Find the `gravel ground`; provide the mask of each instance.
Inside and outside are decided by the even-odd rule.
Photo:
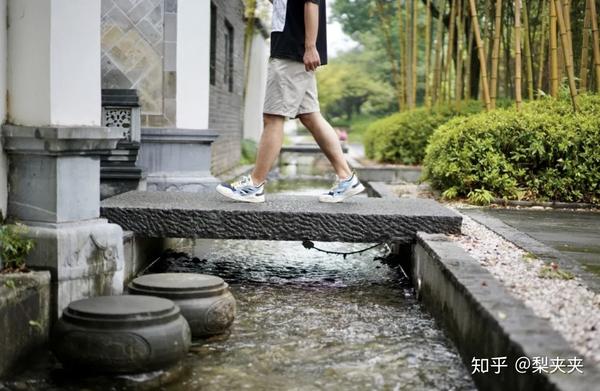
[[[512,294],[519,298],[541,318],[549,320],[553,328],[560,332],[575,349],[587,358],[587,363],[591,361],[600,368],[600,295],[593,293],[578,279],[544,278],[539,277],[540,270],[547,265],[467,216],[463,215],[462,235],[453,237],[457,244],[463,248],[504,284]],[[459,205],[448,206],[455,210]]]

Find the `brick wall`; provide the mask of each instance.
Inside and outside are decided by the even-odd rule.
[[[217,14],[216,23],[215,84],[210,86],[210,99],[209,128],[219,134],[219,139],[212,145],[212,173],[217,175],[239,164],[243,122],[244,55],[244,32],[245,28],[244,15],[244,7],[241,0],[212,0],[212,4],[216,7]],[[226,35],[227,31],[226,20],[233,29],[233,91],[229,92],[229,84],[224,80],[226,69]]]

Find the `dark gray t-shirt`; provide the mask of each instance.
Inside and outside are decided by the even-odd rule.
[[[271,57],[289,59],[296,61],[303,62],[305,39],[304,4],[308,1],[319,5],[319,25],[316,46],[322,65],[327,63],[326,17],[326,11],[325,0],[273,0],[273,12],[271,42]]]

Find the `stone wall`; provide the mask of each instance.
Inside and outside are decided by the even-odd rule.
[[[240,147],[242,135],[243,119],[244,59],[244,32],[245,28],[244,15],[244,7],[241,0],[212,0],[212,4],[216,7],[217,12],[216,25],[215,77],[210,89],[210,104],[209,127],[220,136],[212,147],[212,173],[216,175],[222,173],[238,164],[240,159]],[[227,29],[226,21],[232,27],[234,35],[233,50],[233,80],[232,91],[230,91],[229,84],[225,81],[226,63],[226,38]]]
[[[15,369],[21,364],[25,364],[31,353],[42,346],[47,342],[50,326],[50,272],[37,272],[0,275],[0,348],[0,378],[7,377],[13,374]]]
[[[121,88],[138,90],[142,107],[142,126],[175,126],[176,112],[175,98],[176,94],[176,56],[177,0],[102,0],[102,59],[102,88]]]

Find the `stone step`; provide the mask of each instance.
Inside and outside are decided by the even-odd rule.
[[[207,238],[263,240],[303,240],[353,242],[413,241],[418,231],[430,233],[459,234],[462,222],[461,216],[430,199],[389,199],[356,197],[339,204],[319,203],[316,197],[304,196],[267,195],[267,202],[260,204],[252,204],[230,201],[215,193],[162,192],[133,191],[105,199],[101,205],[101,214],[112,222],[120,225],[124,229],[146,237]]]

